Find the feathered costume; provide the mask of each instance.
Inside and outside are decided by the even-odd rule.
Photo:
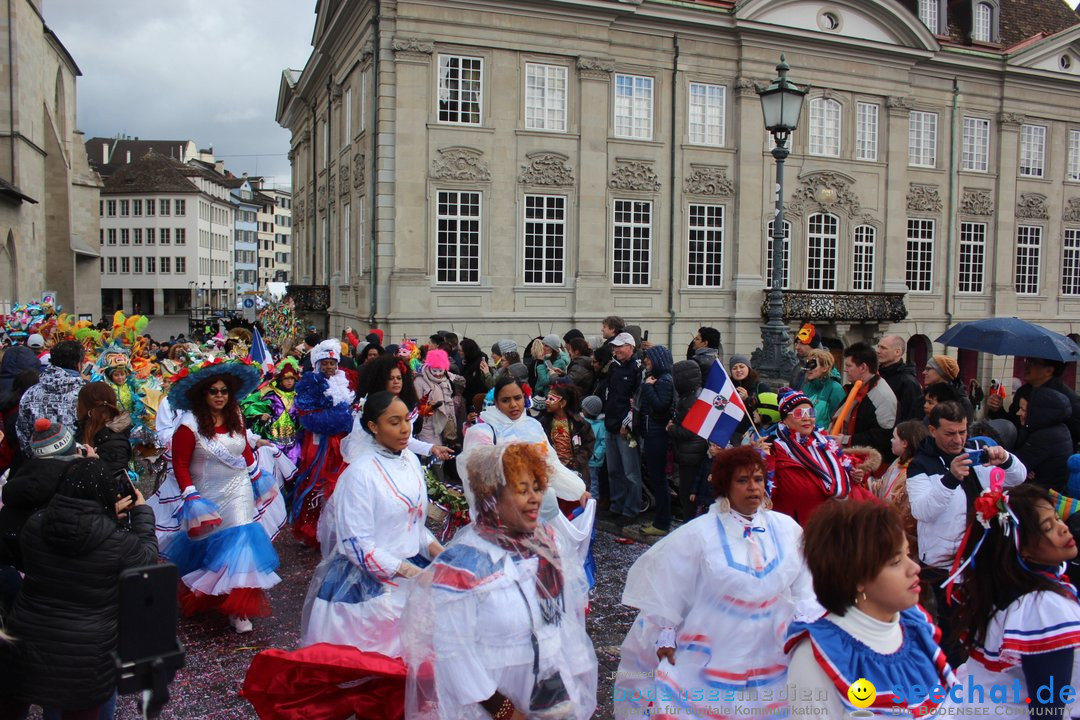
[[[295,359],[290,357],[283,360],[275,381],[262,390],[262,397],[268,402],[271,419],[267,426],[267,438],[285,453],[292,462],[297,463],[300,458],[300,427],[296,402],[296,387],[288,391],[281,388],[281,381],[287,374],[299,380],[300,375],[299,366]]]

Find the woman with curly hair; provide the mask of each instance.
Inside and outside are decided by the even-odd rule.
[[[742,446],[717,453],[710,478],[715,499],[710,512],[681,525],[640,557],[630,569],[621,603],[639,609],[638,617],[622,645],[615,692],[616,716],[628,718],[654,717],[666,707],[677,706],[679,716],[734,715],[736,707],[753,710],[752,714],[782,713],[786,704],[779,698],[787,679],[787,663],[781,640],[795,615],[810,617],[820,614],[807,569],[799,552],[802,530],[789,516],[770,511],[765,460],[754,446]],[[744,699],[752,690],[755,700]]]
[[[596,709],[597,659],[584,625],[588,586],[574,549],[540,517],[542,499],[554,469],[545,448],[536,443],[509,442],[473,449],[468,459],[467,493],[476,511],[474,522],[460,531],[427,570],[414,580],[402,623],[408,672],[406,716],[441,718],[558,718],[586,720]]]

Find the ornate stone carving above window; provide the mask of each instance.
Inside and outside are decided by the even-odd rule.
[[[401,38],[395,37],[392,41],[392,50],[397,54],[426,55],[431,55],[435,49],[435,45],[433,41],[423,40],[416,38]]]
[[[360,189],[365,183],[365,155],[362,153],[356,153],[353,157],[353,169],[352,176],[354,189]]]
[[[820,212],[831,213],[837,210],[842,210],[852,217],[870,217],[862,210],[860,198],[852,189],[854,179],[841,173],[826,171],[808,173],[799,178],[799,186],[792,195],[790,200],[785,206],[787,210],[796,215],[801,215],[805,212]]]
[[[488,165],[483,159],[483,153],[477,149],[462,147],[452,147],[438,150],[438,157],[433,161],[431,175],[432,179],[468,182],[489,182],[491,178]]]
[[[1080,222],[1080,198],[1072,198],[1067,201],[1066,205],[1067,205],[1063,213],[1063,220],[1067,222]]]
[[[537,152],[527,154],[528,163],[520,167],[522,171],[518,179],[519,183],[527,185],[566,187],[574,185],[573,169],[566,164],[567,156],[549,152]]]
[[[890,96],[886,98],[886,106],[890,114],[899,115],[904,115],[910,112],[913,108],[910,99],[904,96]]]
[[[642,191],[658,191],[661,185],[658,177],[649,163],[638,161],[618,161],[618,166],[611,174],[609,185],[612,189]]]
[[[335,186],[335,176],[330,176],[328,180],[327,193],[329,205],[331,211],[335,206],[336,201]]]
[[[999,123],[1003,126],[1009,126],[1015,128],[1017,128],[1025,122],[1026,118],[1022,113],[1003,112],[998,115]]]
[[[341,163],[340,172],[341,181],[340,188],[340,194],[344,195],[348,194],[350,187],[350,164],[346,161]]]
[[[908,312],[904,301],[905,293],[860,293],[784,290],[782,297],[783,318],[787,321],[858,322],[866,323],[899,322],[907,318]],[[761,306],[761,314],[763,318],[768,316],[768,291],[764,291],[764,296]]]
[[[736,79],[734,86],[736,95],[740,97],[753,97],[757,96],[757,83],[749,77],[740,77]],[[764,83],[766,86],[768,83]]]
[[[994,212],[994,204],[991,192],[989,191],[974,189],[965,189],[962,193],[960,204],[960,213],[965,215],[980,216],[991,216]]]
[[[325,214],[327,207],[327,199],[326,186],[323,185],[318,188],[318,209],[320,214]]]
[[[727,176],[727,166],[722,166],[691,165],[693,172],[685,179],[684,192],[688,194],[716,196],[734,196],[734,186],[732,182]]]
[[[304,198],[300,198],[296,205],[296,211],[293,216],[295,225],[302,225],[306,217],[306,201]]]
[[[596,57],[579,57],[576,64],[580,77],[602,80],[608,80],[615,69],[614,61]]]
[[[912,183],[909,187],[909,191],[907,197],[907,209],[914,212],[935,213],[940,213],[942,209],[942,203],[939,191],[938,186],[932,185],[916,184]]]
[[[1049,219],[1049,215],[1047,205],[1047,196],[1036,193],[1022,193],[1017,207],[1016,216],[1019,219],[1039,219],[1044,220]]]

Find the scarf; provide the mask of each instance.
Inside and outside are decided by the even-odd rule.
[[[831,441],[816,430],[809,436],[793,435],[788,427],[780,426],[773,444],[778,445],[796,462],[818,478],[827,494],[834,498],[841,499],[846,498],[850,490],[850,481],[846,470],[842,463],[839,448]]]
[[[430,366],[425,365],[420,372],[421,386],[418,390],[424,390],[421,397],[422,405],[426,408],[431,408],[441,402],[438,407],[430,411],[433,421],[433,425],[437,438],[444,438],[448,440],[457,439],[454,401],[448,373],[444,373],[443,378],[436,378],[432,372]]]
[[[536,579],[536,590],[543,621],[549,625],[558,625],[564,612],[563,581],[560,559],[553,532],[547,525],[540,525],[531,533],[522,533],[509,529],[495,511],[495,497],[489,497],[484,500],[475,524],[475,529],[479,536],[505,550],[516,558],[525,559],[536,557],[539,561]]]

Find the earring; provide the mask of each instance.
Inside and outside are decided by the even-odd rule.
[[[862,593],[862,600],[865,602],[867,600],[867,596],[864,590]]]

